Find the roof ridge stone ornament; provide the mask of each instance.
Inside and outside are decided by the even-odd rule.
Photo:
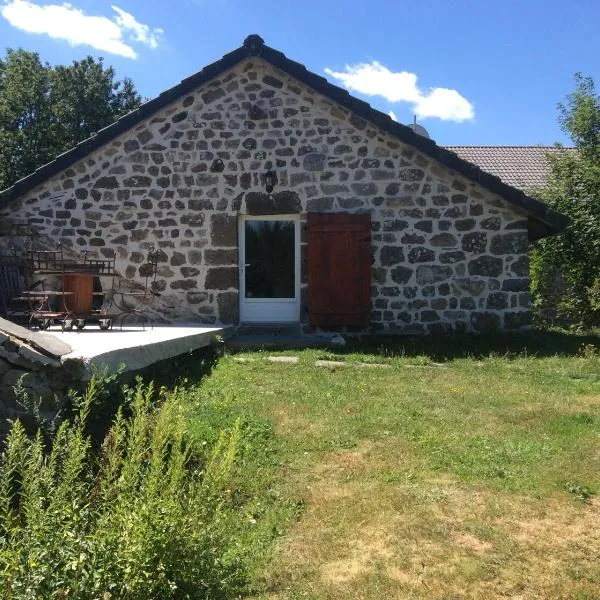
[[[261,53],[264,46],[264,40],[260,35],[256,34],[250,34],[244,39],[243,45],[247,50],[249,55],[260,56]]]

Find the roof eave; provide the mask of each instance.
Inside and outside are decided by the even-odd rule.
[[[497,177],[486,172],[429,139],[417,134],[409,127],[392,120],[390,116],[371,107],[368,103],[353,97],[345,90],[330,83],[323,77],[311,72],[303,65],[288,58],[281,52],[266,45],[260,36],[254,34],[247,37],[243,46],[229,53],[133,111],[61,155],[0,193],[0,205],[10,202],[86,156],[182,96],[226,71],[248,57],[257,56],[349,110],[358,116],[390,134],[501,197],[524,211],[547,231],[546,235],[562,232],[568,223],[568,218],[550,209],[543,203],[528,196],[521,191],[503,182]],[[530,228],[530,240],[545,236]]]

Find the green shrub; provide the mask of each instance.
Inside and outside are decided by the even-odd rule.
[[[232,483],[243,430],[238,422],[218,435],[215,442],[196,448],[188,438],[178,390],[167,394],[159,408],[153,405],[153,387],[139,382],[133,391],[130,418],[119,411],[99,451],[95,453],[85,430],[87,416],[99,393],[97,379],[92,378],[74,421],[63,421],[46,449],[41,433],[30,440],[20,422],[14,422],[0,460],[0,587],[4,597],[18,600],[40,598],[115,599],[222,598],[235,597],[245,589],[257,555],[262,553],[264,533],[245,518],[244,508],[232,502]]]
[[[561,127],[574,143],[576,151],[553,152],[548,158],[550,169],[548,185],[537,193],[540,199],[570,218],[570,223],[562,234],[542,239],[535,243],[531,256],[531,287],[535,320],[540,325],[571,326],[582,330],[600,326],[600,262],[598,258],[600,250],[600,97],[596,93],[594,81],[577,73],[575,91],[568,95],[566,103],[559,105]]]

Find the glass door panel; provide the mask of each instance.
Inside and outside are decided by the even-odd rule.
[[[255,220],[245,220],[245,292],[246,298],[262,298],[266,299],[295,297],[295,221]]]
[[[293,215],[284,216],[242,217],[240,225],[240,316],[242,321],[253,322],[291,322],[299,320],[299,249],[300,245],[299,226],[299,216]]]

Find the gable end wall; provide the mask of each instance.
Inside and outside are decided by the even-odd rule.
[[[239,214],[296,213],[302,214],[302,321],[307,323],[306,212],[370,211],[372,222],[372,330],[409,333],[521,328],[530,325],[527,220],[517,208],[362,120],[258,59],[248,59],[221,77],[191,93],[1,210],[0,219],[29,222],[50,240],[103,257],[116,256],[117,268],[127,279],[144,281],[139,269],[151,244],[160,250],[157,290],[162,294],[154,307],[169,320],[232,323],[238,320],[238,275],[237,226]],[[263,174],[272,168],[279,179],[271,198],[264,192]]]

